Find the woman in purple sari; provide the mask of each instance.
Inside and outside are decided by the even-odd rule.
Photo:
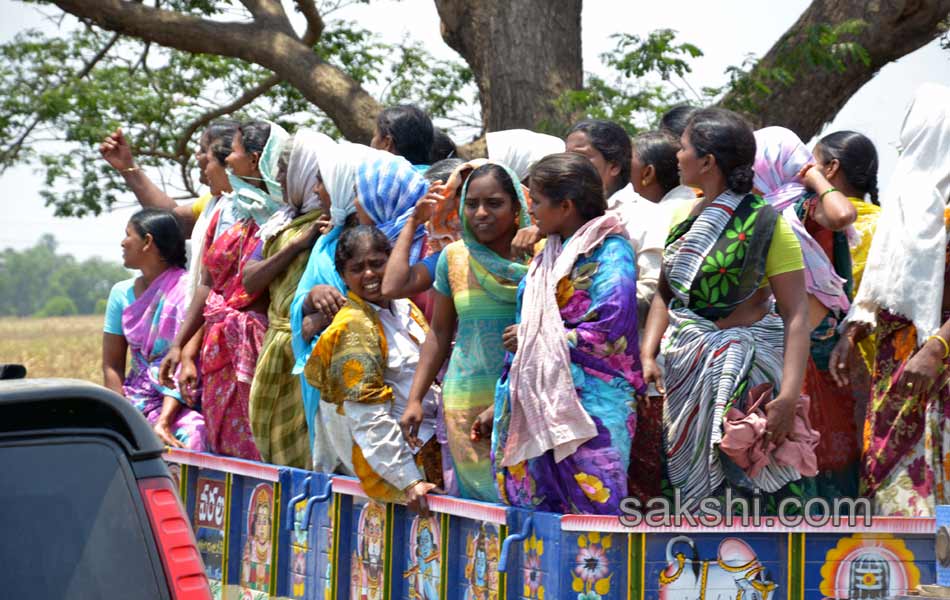
[[[124,265],[128,268],[141,270],[141,276],[117,283],[110,292],[103,331],[103,370],[104,386],[124,396],[138,408],[153,426],[160,438],[169,445],[197,450],[205,450],[205,424],[203,416],[198,412],[197,398],[184,398],[178,390],[163,386],[158,377],[159,366],[179,330],[188,306],[185,302],[188,285],[184,237],[175,218],[170,212],[146,208],[133,215],[128,223],[122,244]],[[125,375],[127,350],[131,357],[131,367]]]
[[[542,158],[531,170],[532,217],[547,241],[543,250],[535,256],[519,289],[517,323],[504,331],[503,342],[507,350],[506,369],[498,383],[493,413],[483,413],[472,432],[477,438],[492,428],[492,461],[502,502],[515,506],[562,513],[619,514],[620,501],[627,495],[630,450],[636,427],[636,403],[646,390],[639,358],[636,287],[636,255],[620,218],[607,211],[600,178],[590,161],[578,154],[564,153]]]

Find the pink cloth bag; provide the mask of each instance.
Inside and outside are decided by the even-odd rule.
[[[809,477],[817,475],[818,471],[815,451],[820,435],[816,430],[812,429],[808,416],[810,398],[803,394],[796,410],[792,432],[788,438],[779,446],[765,440],[767,418],[762,408],[764,404],[772,399],[773,384],[763,383],[749,390],[747,414],[734,407],[727,410],[723,424],[723,436],[719,446],[720,450],[751,477],[755,477],[771,461],[796,469],[802,476]]]

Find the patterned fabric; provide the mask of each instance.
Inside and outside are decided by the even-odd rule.
[[[284,272],[270,283],[270,302],[268,314],[268,328],[262,346],[250,391],[249,418],[255,441],[264,462],[301,468],[311,468],[310,440],[300,388],[300,378],[292,373],[295,360],[291,342],[289,312],[296,288],[307,261],[307,255],[302,253],[297,255]],[[279,252],[309,227],[320,216],[320,211],[313,211],[295,219],[264,246],[263,256],[267,258]]]
[[[778,215],[764,201],[751,194],[742,197],[727,191],[696,216],[684,220],[672,229],[668,238],[665,259],[668,270],[667,279],[675,297],[673,307],[688,306],[706,319],[718,319],[731,313],[733,309],[757,291],[765,275],[766,258]]]
[[[683,498],[697,501],[713,494],[726,482],[728,468],[730,484],[772,492],[801,477],[794,469],[770,463],[752,480],[720,454],[717,446],[722,437],[722,417],[732,404],[743,410],[745,391],[751,386],[770,382],[775,390],[780,389],[783,364],[784,328],[782,319],[772,311],[754,325],[720,330],[706,315],[724,315],[758,289],[765,272],[765,260],[777,216],[772,208],[750,194],[742,199],[728,191],[714,201],[684,227],[674,228],[665,253],[666,276],[675,297],[669,312],[669,324],[661,345],[666,371],[666,399],[664,407],[664,443],[670,483],[681,490]],[[741,215],[754,206],[754,222]]]
[[[203,383],[203,411],[207,421],[210,447],[213,452],[253,460],[261,459],[252,435],[248,414],[249,395],[257,360],[267,327],[267,316],[247,309],[260,296],[249,294],[243,286],[242,280],[244,268],[258,242],[256,223],[252,220],[240,221],[213,241],[205,251],[204,262],[212,280],[211,290],[204,308],[205,334],[201,352]]]
[[[875,365],[872,375],[872,398],[865,425],[861,479],[861,492],[873,498],[876,515],[935,516],[935,505],[950,503],[950,371],[945,367],[929,391],[910,398],[896,383],[910,359],[919,348],[917,330],[910,320],[884,310],[878,314],[875,332],[877,339]],[[944,282],[950,280],[950,241],[945,250]],[[944,313],[941,318],[946,321],[950,314]]]
[[[386,234],[391,243],[395,242],[416,205],[417,201],[425,195],[429,185],[423,176],[404,158],[387,153],[380,153],[359,166],[357,181],[360,205],[376,226]],[[425,226],[419,225],[415,233],[410,251],[410,264],[417,262],[422,256],[422,247],[425,235]]]
[[[132,364],[123,384],[123,393],[153,425],[158,421],[165,396],[173,397],[182,402],[182,396],[177,390],[165,387],[159,381],[158,373],[160,364],[178,332],[187,310],[185,302],[189,280],[184,269],[175,267],[167,269],[155,279],[141,296],[122,311],[122,331],[129,348]],[[191,407],[180,406],[171,427],[173,435],[189,449],[201,451],[205,450],[205,421],[202,415]]]
[[[305,368],[305,374],[312,385],[319,390],[324,412],[331,402],[339,415],[345,415],[345,420],[336,420],[336,425],[347,429],[347,436],[338,432],[332,439],[343,463],[348,464],[359,478],[364,489],[373,499],[383,502],[404,500],[403,490],[426,475],[434,476],[432,464],[440,464],[441,458],[432,456],[431,451],[414,455],[402,435],[398,423],[408,399],[395,396],[385,377],[388,358],[388,342],[378,315],[370,305],[350,292],[348,301],[321,336]],[[424,331],[428,330],[423,315],[411,302],[405,301],[410,305],[409,316]],[[430,473],[424,471],[427,462]]]
[[[552,450],[506,469],[502,466],[508,440],[511,411],[508,372],[503,374],[497,386],[492,441],[492,462],[502,501],[510,505],[562,513],[618,514],[621,499],[628,494],[627,472],[632,438],[636,430],[636,400],[645,391],[638,350],[635,255],[628,241],[620,236],[610,236],[593,252],[579,258],[568,276],[557,282],[557,302],[570,349],[570,373],[582,406],[596,425],[596,436],[578,447],[574,453],[557,463]],[[519,304],[523,299],[523,282],[519,294]],[[510,367],[512,356],[506,358],[506,367]]]

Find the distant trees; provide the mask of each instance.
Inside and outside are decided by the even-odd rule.
[[[57,242],[52,235],[46,234],[31,248],[19,251],[8,248],[0,252],[0,316],[61,316],[73,314],[92,314],[103,312],[106,299],[113,284],[130,276],[130,272],[120,265],[97,258],[78,261],[70,255],[57,254]]]

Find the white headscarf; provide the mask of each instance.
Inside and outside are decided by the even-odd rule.
[[[918,340],[921,344],[940,327],[947,239],[944,215],[950,196],[950,88],[928,82],[919,87],[905,117],[900,136],[901,153],[890,182],[881,199],[882,210],[868,256],[863,279],[847,321],[875,324],[878,309],[883,309],[911,320],[917,328]]]
[[[321,207],[319,196],[313,190],[320,173],[318,153],[321,144],[334,144],[333,140],[324,134],[308,129],[301,129],[294,134],[288,160],[286,181],[287,203],[282,205],[259,230],[259,237],[265,241],[275,236],[296,218]]]
[[[564,152],[565,148],[564,140],[550,135],[538,133],[524,129],[514,129],[487,133],[486,140],[488,156],[493,161],[507,166],[516,173],[520,180],[524,180],[533,164],[547,155]]]
[[[345,141],[341,141],[333,144],[332,152],[322,154],[321,162],[321,177],[331,199],[331,207],[330,214],[332,223],[336,227],[342,226],[348,216],[355,211],[355,202],[357,194],[357,172],[364,161],[378,151],[366,146]]]

